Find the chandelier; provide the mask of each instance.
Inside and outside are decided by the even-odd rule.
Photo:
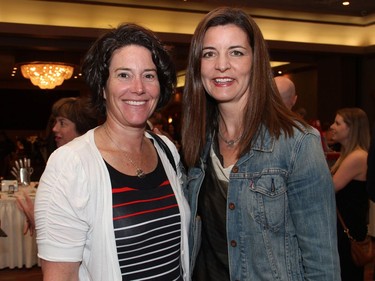
[[[33,85],[37,86],[42,89],[52,89],[56,87],[61,85],[65,80],[70,79],[73,73],[74,68],[70,65],[62,63],[48,62],[34,62],[21,65],[21,72],[24,78],[30,79]]]

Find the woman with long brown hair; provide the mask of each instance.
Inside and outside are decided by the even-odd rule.
[[[339,266],[337,250],[336,220],[333,184],[323,152],[318,132],[303,122],[284,105],[275,84],[265,41],[258,27],[252,18],[241,9],[217,8],[205,16],[199,24],[192,38],[183,97],[183,115],[182,146],[184,158],[189,169],[188,180],[188,191],[192,214],[192,222],[190,232],[190,245],[194,270],[193,280],[236,280],[307,280],[328,281],[339,280]]]
[[[341,215],[352,236],[358,241],[363,241],[367,233],[368,216],[369,206],[369,200],[366,188],[367,160],[370,141],[370,131],[368,118],[365,112],[359,108],[344,108],[337,111],[334,123],[331,125],[332,135],[332,140],[341,144],[340,156],[331,169],[336,195],[337,208]],[[354,264],[351,256],[350,247],[350,242],[341,224],[338,222],[338,245],[341,267],[341,276],[343,281],[359,280],[363,280],[364,276],[364,267],[359,267]]]

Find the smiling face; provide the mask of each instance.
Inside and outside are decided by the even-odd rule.
[[[129,45],[116,50],[113,54],[109,68],[109,76],[104,91],[104,96],[106,100],[107,113],[107,117],[124,126],[136,127],[141,128],[145,127],[147,119],[151,116],[155,109],[160,95],[160,86],[157,74],[157,70],[155,65],[152,60],[150,51],[142,46],[134,45]]]
[[[343,145],[345,145],[346,141],[347,141],[349,136],[350,130],[349,126],[345,123],[343,118],[341,115],[337,114],[335,118],[335,119],[334,123],[330,126],[331,130],[331,140],[335,142],[337,142]]]
[[[203,48],[201,62],[201,76],[203,85],[209,95],[219,102],[241,101],[245,104],[244,100],[248,98],[249,91],[250,71],[252,63],[252,50],[245,32],[240,28],[233,24],[210,27],[205,34],[203,42]]]
[[[76,130],[76,126],[75,123],[68,119],[64,117],[58,116],[52,129],[53,133],[54,131],[56,145],[59,147],[71,141],[80,135]]]

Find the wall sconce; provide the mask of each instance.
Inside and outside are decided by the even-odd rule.
[[[57,86],[60,86],[65,80],[70,79],[74,71],[74,67],[70,65],[64,63],[56,62],[30,62],[32,63],[21,64],[21,72],[24,78],[30,79],[33,85],[37,86],[42,89],[53,89]]]

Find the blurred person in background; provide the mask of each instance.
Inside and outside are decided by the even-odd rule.
[[[5,131],[0,131],[0,179],[3,178],[9,178],[12,165],[13,165],[12,160],[12,155],[16,150],[16,145],[7,135]]]
[[[375,126],[374,124],[372,131],[371,140],[369,149],[368,153],[367,166],[368,164],[367,171],[367,178],[366,176],[367,184],[367,192],[370,198],[370,204],[369,227],[369,234],[373,237],[375,237]],[[373,273],[373,280],[375,280],[375,266],[374,264]]]
[[[54,133],[54,139],[57,148],[69,142],[75,138],[82,135],[91,129],[98,125],[98,113],[93,110],[88,101],[82,98],[69,97],[67,98],[63,98],[54,103],[52,107],[52,112],[51,114],[54,121],[54,124],[52,128],[52,132]]]
[[[369,147],[367,163],[368,167],[367,174],[367,190],[370,197],[371,201],[375,202],[375,125],[372,130],[371,142]]]
[[[368,215],[369,209],[369,197],[366,190],[367,158],[370,141],[370,132],[368,119],[366,114],[361,108],[344,108],[338,110],[333,124],[331,125],[332,135],[332,140],[341,144],[340,156],[331,168],[336,196],[336,200],[337,208],[341,215],[346,225],[354,239],[358,241],[363,241],[367,234]],[[364,280],[364,267],[359,267],[354,264],[351,255],[350,241],[340,222],[337,223],[338,246],[341,268],[341,277],[343,281]]]
[[[296,91],[294,83],[288,78],[284,76],[278,76],[274,78],[275,80],[276,85],[281,96],[282,100],[287,107],[291,110],[295,104],[297,100],[298,96],[296,95]]]
[[[54,137],[52,141],[48,136],[42,147],[43,154],[46,159],[44,165],[37,166],[34,160],[31,162],[38,180],[39,180],[49,156],[55,149],[71,141],[77,137],[82,135],[89,130],[99,125],[98,112],[94,110],[86,98],[78,97],[68,97],[66,98],[62,98],[55,102],[52,107],[51,114],[47,128],[48,132],[50,126],[50,132]],[[29,231],[32,236],[35,230],[34,205],[28,194],[24,192],[24,198],[17,197],[17,205],[22,210],[25,215],[26,219],[24,230],[24,235]]]

